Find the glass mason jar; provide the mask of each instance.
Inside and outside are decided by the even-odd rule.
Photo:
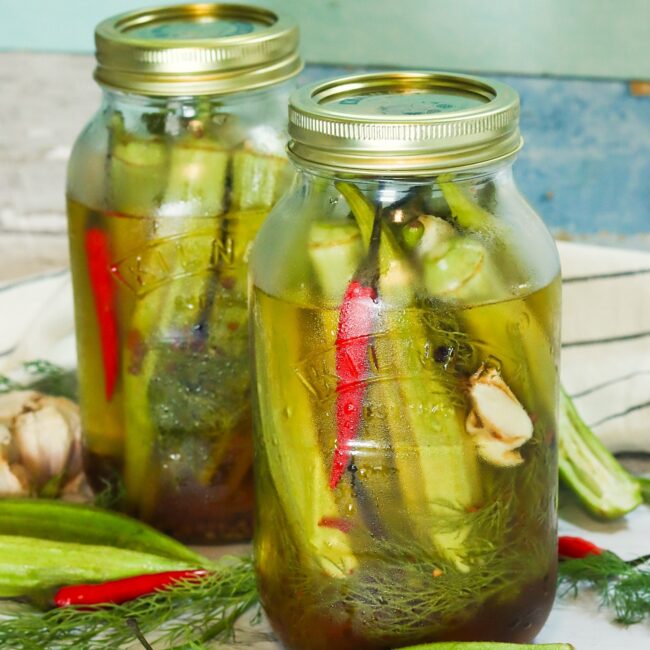
[[[256,515],[255,550],[260,593],[266,613],[282,641],[292,650],[377,650],[439,640],[495,640],[521,642],[532,639],[546,619],[555,593],[557,468],[556,459],[560,284],[558,255],[550,234],[514,184],[510,165],[520,145],[517,93],[501,83],[458,75],[402,72],[369,74],[310,85],[291,95],[288,151],[299,172],[292,189],[275,208],[257,235],[251,259],[251,318],[254,356]]]
[[[86,473],[95,490],[106,490],[121,508],[184,540],[195,542],[226,542],[250,538],[253,506],[251,418],[247,328],[247,260],[252,239],[273,204],[290,183],[292,173],[286,159],[286,102],[301,64],[297,51],[297,28],[293,22],[262,9],[235,5],[206,4],[166,7],[121,15],[99,24],[96,33],[98,67],[94,75],[103,89],[103,104],[76,141],[69,164],[67,190],[71,263],[74,287],[80,386]]]

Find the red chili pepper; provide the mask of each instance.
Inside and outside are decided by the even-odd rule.
[[[373,328],[374,315],[377,308],[377,292],[372,286],[355,279],[349,283],[340,308],[336,347],[337,394],[336,413],[337,434],[334,454],[329,483],[331,489],[336,488],[350,461],[351,452],[349,444],[356,435],[362,415],[362,405],[365,388],[365,377],[368,367],[368,348]]]
[[[84,605],[119,604],[169,587],[179,581],[194,578],[200,578],[208,574],[206,570],[183,570],[152,574],[148,574],[107,582],[96,584],[67,586],[59,589],[54,598],[54,602],[57,607],[63,607],[73,605]]]
[[[560,536],[558,540],[558,554],[560,558],[579,559],[583,558],[589,555],[601,555],[604,550],[591,542],[582,538],[573,536]]]
[[[111,276],[109,244],[106,233],[98,228],[90,228],[86,231],[85,245],[89,276],[93,294],[96,314],[99,328],[104,374],[105,395],[107,400],[111,399],[114,391],[118,373],[119,357],[119,351],[113,280]]]

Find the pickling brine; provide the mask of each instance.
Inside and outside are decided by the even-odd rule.
[[[289,650],[385,650],[440,640],[525,642],[532,640],[546,619],[554,598],[556,565],[557,419],[560,285],[557,253],[548,232],[515,187],[509,164],[520,143],[516,121],[516,95],[504,86],[468,77],[430,73],[378,73],[314,84],[294,93],[290,102],[290,155],[300,174],[290,193],[273,209],[255,239],[251,260],[251,325],[254,361],[256,519],[255,556],[260,593],[267,617]]]
[[[262,504],[258,512],[257,561],[265,610],[290,648],[386,649],[434,638],[451,640],[489,638],[523,642],[539,629],[553,600],[555,587],[555,491],[540,488],[556,482],[554,398],[557,387],[553,315],[560,287],[557,280],[533,294],[499,303],[446,309],[431,306],[397,309],[377,307],[367,361],[357,380],[364,386],[361,425],[349,445],[348,478],[331,491],[327,469],[335,454],[337,434],[337,336],[339,315],[335,309],[288,302],[257,291],[254,298],[254,318],[260,333],[255,339],[261,428],[257,482]],[[531,437],[513,450],[484,433],[466,431],[467,414],[482,415],[490,406],[481,402],[482,396],[503,391],[506,377],[509,389],[533,423]]]
[[[69,224],[72,270],[74,275],[79,355],[79,377],[87,473],[96,491],[112,488],[121,506],[184,539],[245,539],[251,532],[252,490],[252,452],[247,327],[245,261],[248,246],[267,211],[260,210],[215,217],[152,218],[97,211],[69,201]],[[100,281],[93,277],[92,266],[99,261],[92,245],[97,238],[104,245],[108,263],[102,266],[111,294],[102,296]]]

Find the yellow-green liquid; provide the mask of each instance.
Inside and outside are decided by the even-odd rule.
[[[110,489],[119,499],[122,508],[187,541],[234,541],[250,538],[252,521],[252,452],[246,297],[246,261],[251,240],[268,211],[258,210],[217,217],[140,217],[94,210],[69,200],[69,226],[79,364],[80,395],[87,474],[96,490]],[[114,394],[107,398],[95,293],[91,281],[85,239],[89,228],[101,230],[110,250],[110,274],[113,291],[112,312],[117,323],[118,374]]]
[[[508,301],[465,308],[432,304],[406,309],[380,309],[372,324],[369,361],[360,378],[364,391],[362,420],[352,447],[351,464],[335,489],[327,484],[337,436],[336,408],[337,396],[336,347],[338,311],[291,303],[255,290],[252,311],[256,368],[256,558],[262,601],[274,629],[290,650],[379,650],[438,640],[486,640],[524,642],[532,639],[545,621],[555,593],[556,549],[556,422],[559,279],[540,291]],[[496,467],[477,457],[473,441],[463,428],[469,408],[468,378],[485,362],[496,366],[534,423],[534,435],[520,450],[525,462],[515,467]]]

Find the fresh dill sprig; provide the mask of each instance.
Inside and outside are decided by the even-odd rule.
[[[208,640],[232,638],[236,620],[257,604],[258,598],[251,558],[229,558],[220,562],[215,570],[199,581],[193,580],[180,581],[168,589],[119,605],[108,605],[93,607],[66,607],[43,612],[33,609],[7,615],[0,623],[0,647],[4,650],[103,650],[110,648],[131,647],[136,640],[135,627],[155,649],[200,649]]]
[[[75,370],[68,370],[45,360],[33,360],[23,364],[20,370],[11,376],[0,375],[0,394],[16,390],[36,390],[50,395],[66,397],[74,401],[77,399],[77,379]]]
[[[559,564],[559,585],[565,589],[559,595],[577,595],[579,587],[586,586],[595,590],[599,597],[601,606],[613,608],[617,622],[627,625],[638,623],[650,616],[650,556],[646,556],[630,561],[626,561],[610,551],[605,551],[599,555],[589,554],[583,558],[564,560]]]

